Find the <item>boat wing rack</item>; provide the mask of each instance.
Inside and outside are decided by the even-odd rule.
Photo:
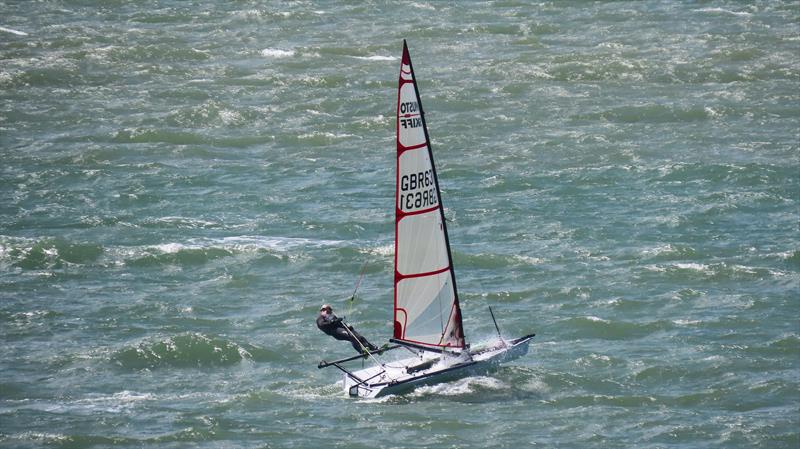
[[[335,366],[340,369],[346,372],[346,370],[342,369],[338,364],[360,359],[364,359],[372,355],[379,355],[385,352],[402,347],[401,345],[394,345],[384,348],[380,349],[376,351],[368,352],[361,354],[345,358],[330,362],[324,360],[318,363],[318,369],[324,368],[330,366]]]
[[[376,351],[368,352],[354,356],[349,357],[330,362],[324,361],[319,362],[318,367],[320,369],[330,366],[334,366],[343,372],[356,382],[355,386],[365,385],[372,379],[385,373],[385,369],[381,369],[374,375],[366,379],[362,379],[355,375],[349,370],[339,364],[360,359],[365,359],[372,355],[378,355],[388,351],[402,347],[401,345],[393,345]]]

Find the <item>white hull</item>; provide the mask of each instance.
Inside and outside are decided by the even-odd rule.
[[[344,390],[352,396],[371,398],[392,394],[404,393],[422,385],[434,384],[471,375],[482,374],[501,363],[506,362],[527,354],[531,335],[517,339],[500,342],[490,347],[467,351],[460,354],[443,354],[424,352],[417,356],[373,366],[344,375]]]

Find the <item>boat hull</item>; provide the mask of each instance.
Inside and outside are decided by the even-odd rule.
[[[534,336],[532,335],[508,341],[504,341],[492,346],[449,356],[426,354],[355,371],[351,374],[344,374],[344,390],[353,397],[372,398],[393,394],[402,394],[410,391],[419,386],[436,384],[469,376],[484,374],[502,363],[507,362],[527,354],[530,341]]]

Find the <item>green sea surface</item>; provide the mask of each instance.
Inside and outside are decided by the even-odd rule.
[[[0,448],[797,448],[800,444],[800,5],[797,1],[493,2],[294,2],[46,1],[0,3]],[[377,400],[350,399],[341,389],[339,371],[316,369],[319,360],[350,356],[352,348],[317,331],[314,321],[320,303],[329,302],[374,343],[386,343],[392,332],[396,91],[403,38],[408,40],[438,167],[467,339],[475,345],[494,338],[490,305],[506,337],[537,333],[528,355],[486,375],[468,377]],[[357,301],[347,303],[364,266]]]

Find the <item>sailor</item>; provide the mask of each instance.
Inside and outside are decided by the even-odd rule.
[[[349,325],[342,323],[342,318],[339,318],[334,314],[330,305],[324,304],[320,309],[318,317],[316,321],[317,327],[322,331],[338,340],[344,340],[349,341],[357,352],[361,353],[366,349],[373,351],[379,349],[369,342]]]

